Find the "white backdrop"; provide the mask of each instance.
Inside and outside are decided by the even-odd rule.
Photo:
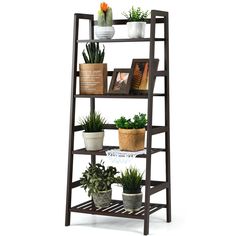
[[[100,2],[92,0],[80,1],[46,1],[13,0],[0,2],[0,112],[0,188],[0,234],[5,236],[12,235],[84,235],[85,233],[101,235],[142,235],[142,221],[103,217],[89,216],[81,214],[72,215],[72,227],[64,227],[69,112],[72,45],[73,13],[80,12],[96,14]],[[166,225],[164,210],[151,216],[150,235],[189,235],[216,234],[234,235],[236,231],[234,226],[236,206],[235,179],[235,160],[236,156],[235,147],[236,120],[235,105],[235,81],[236,77],[235,66],[236,42],[235,23],[236,18],[232,0],[189,1],[185,0],[133,1],[129,0],[124,1],[112,0],[108,2],[113,8],[114,18],[121,18],[121,12],[127,10],[133,5],[149,9],[169,10],[170,15],[171,137],[173,222]],[[125,107],[126,103],[115,101],[106,101],[106,108],[110,107],[108,114],[102,103],[98,102],[98,108],[110,120],[127,112],[133,115],[134,111],[142,111],[144,102],[130,104],[131,110]],[[129,66],[133,57],[132,50],[124,49],[125,53],[130,52],[126,59],[118,47],[107,47],[106,61],[111,61],[111,66]],[[162,157],[155,156],[155,172],[154,177],[162,176]],[[89,106],[85,99],[79,105],[85,114]],[[143,55],[145,47],[136,52],[135,56]],[[84,165],[89,160],[85,157],[81,160]],[[143,162],[138,161],[137,164],[142,170]],[[78,174],[85,166],[78,166]],[[107,136],[106,141],[115,136]],[[81,190],[79,194],[86,197]]]

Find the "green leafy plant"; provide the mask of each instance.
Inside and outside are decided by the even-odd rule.
[[[99,42],[95,43],[96,42],[91,42],[86,44],[86,50],[85,52],[85,48],[82,53],[85,63],[103,63],[104,58],[105,54],[105,48],[103,44],[103,50],[101,50],[99,46]]]
[[[132,5],[132,8],[127,12],[129,13],[123,12],[122,15],[126,17],[128,21],[133,22],[141,21],[145,21],[150,13],[149,11],[143,11],[140,7],[134,8]]]
[[[146,114],[140,113],[139,114],[134,116],[132,120],[131,119],[127,119],[123,116],[122,116],[118,119],[114,121],[117,128],[128,129],[140,129],[145,127],[147,123]]]
[[[112,8],[108,6],[108,4],[104,2],[103,1],[100,5],[100,8],[98,12],[98,26],[112,26],[113,20],[112,12]]]
[[[88,168],[82,173],[82,177],[80,178],[80,182],[82,189],[83,187],[85,191],[88,191],[88,196],[90,197],[93,193],[97,193],[100,191],[106,191],[111,189],[111,184],[117,182],[115,175],[119,173],[115,167],[110,166],[106,168],[103,161],[99,162],[101,163],[92,164],[90,163]]]
[[[104,127],[104,126],[106,123],[106,122],[105,118],[102,117],[100,113],[95,112],[85,117],[80,119],[80,124],[86,132],[99,132],[103,131]]]
[[[131,167],[131,168],[128,169],[128,168],[123,172],[121,172],[121,176],[117,178],[117,183],[121,184],[123,188],[123,192],[125,193],[132,194],[140,193],[141,191],[141,185],[142,181],[143,173],[140,173],[135,167]]]

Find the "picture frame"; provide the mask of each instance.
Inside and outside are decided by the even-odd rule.
[[[133,59],[132,63],[130,76],[131,78],[131,93],[135,94],[139,94],[148,93],[149,75],[149,59]],[[155,71],[157,71],[159,62],[159,59],[154,59],[154,61],[152,69]]]
[[[131,80],[130,73],[130,69],[118,68],[120,69],[114,69],[112,76],[111,82],[110,84],[108,93],[113,94],[121,94],[126,95],[130,93]]]

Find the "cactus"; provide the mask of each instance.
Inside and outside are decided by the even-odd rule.
[[[91,42],[86,44],[86,52],[84,49],[82,53],[85,63],[103,63],[104,58],[105,54],[105,49],[104,45],[103,48],[102,52],[101,49],[99,47],[99,43]],[[86,53],[87,52],[87,55]]]
[[[98,26],[112,26],[113,21],[112,12],[112,8],[108,6],[105,2],[104,2],[100,4],[100,8],[98,12]]]

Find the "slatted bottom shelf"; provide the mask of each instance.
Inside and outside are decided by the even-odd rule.
[[[123,206],[123,202],[119,200],[112,200],[112,201],[109,207],[105,208],[95,208],[95,207],[92,201],[91,200],[86,202],[85,202],[75,206],[70,209],[71,212],[87,213],[88,214],[102,215],[120,217],[131,218],[140,219],[144,219],[144,203],[142,203],[142,206],[140,210],[136,212],[132,213],[125,210]],[[151,214],[163,208],[166,208],[166,204],[158,204],[150,203],[149,213]]]

